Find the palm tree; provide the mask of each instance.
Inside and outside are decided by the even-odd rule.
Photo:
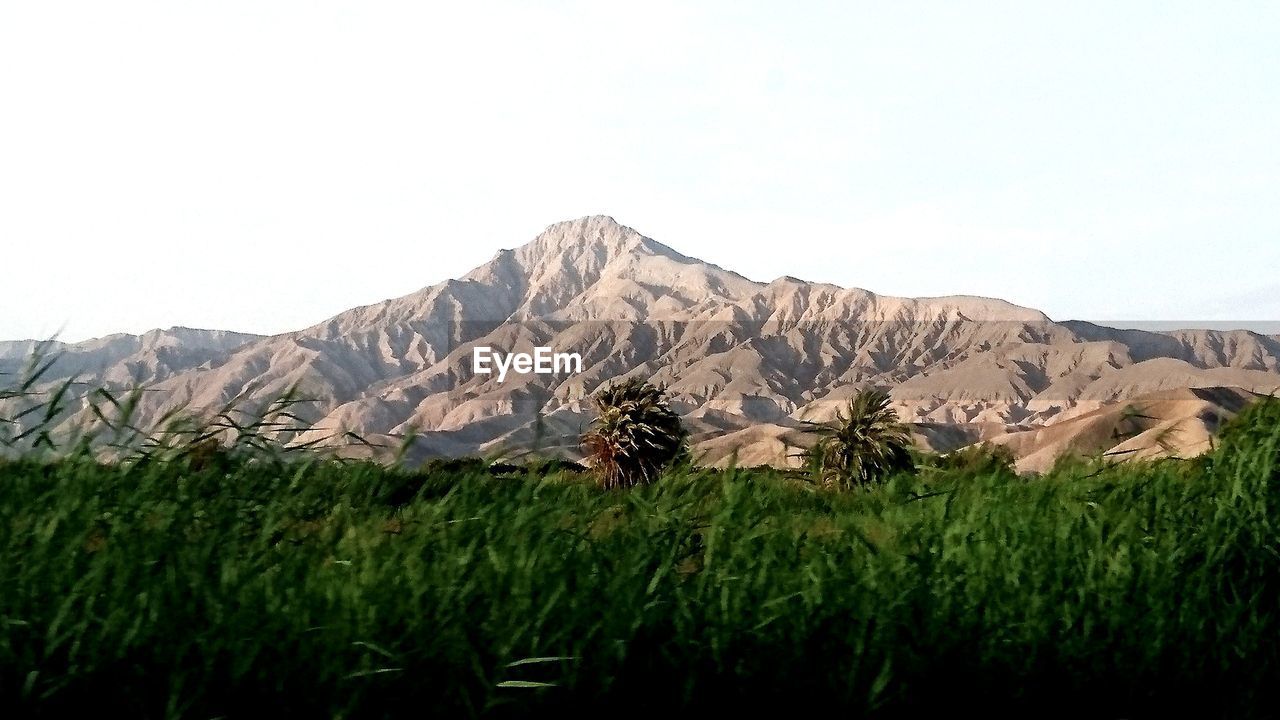
[[[847,407],[837,412],[836,420],[831,424],[806,423],[819,439],[805,454],[808,465],[818,482],[827,487],[844,490],[881,481],[894,472],[913,467],[910,435],[906,426],[900,423],[887,394],[879,390],[867,389],[860,392],[851,399]]]
[[[608,386],[593,398],[599,414],[582,440],[588,458],[599,476],[602,485],[607,488],[628,487],[651,482],[684,451],[684,442],[687,435],[677,414],[669,407],[664,390],[637,378]]]

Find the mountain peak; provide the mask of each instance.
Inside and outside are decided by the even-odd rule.
[[[527,256],[532,261],[536,256],[543,258],[560,254],[567,254],[575,256],[590,255],[603,259],[629,254],[644,255],[662,255],[678,259],[688,259],[679,253],[606,215],[592,215],[555,223],[549,226],[530,242],[515,251],[519,255]]]
[[[562,228],[574,229],[583,227],[606,228],[617,228],[632,232],[637,231],[620,223],[612,216],[601,214],[595,214],[556,222],[548,225],[544,232],[550,232]]]
[[[602,214],[554,223],[519,248],[504,251],[460,280],[448,280],[402,297],[346,311],[307,330],[266,338],[175,328],[137,336],[116,336],[67,348],[52,380],[82,375],[123,388],[140,380],[157,384],[139,411],[139,425],[158,422],[175,406],[219,407],[238,397],[266,403],[287,387],[305,387],[323,435],[342,429],[388,442],[412,430],[433,453],[486,453],[556,414],[576,424],[582,399],[613,378],[636,377],[667,385],[673,405],[702,414],[689,416],[705,433],[769,423],[785,429],[802,420],[825,421],[862,386],[892,386],[894,407],[905,422],[963,425],[1061,423],[1108,402],[1173,388],[1235,386],[1269,394],[1280,382],[1280,345],[1261,336],[1190,333],[1160,334],[1054,322],[1041,313],[999,300],[976,297],[902,298],[782,276],[767,285],[684,255]],[[473,351],[483,346],[513,352],[539,346],[581,355],[582,372],[524,377],[507,383],[475,371]],[[30,344],[0,344],[0,374],[19,374],[33,349]],[[1034,436],[1018,444],[1039,453]]]
[[[656,292],[685,298],[676,304],[687,305],[688,298],[712,295],[740,301],[758,292],[758,284],[713,264],[689,257],[605,215],[592,215],[552,224],[523,246],[499,252],[492,260],[470,272],[462,279],[500,290],[500,294],[512,301],[512,316],[528,317],[568,312],[608,316],[617,311],[629,318],[638,307],[618,297]],[[642,300],[643,306],[654,302],[656,297]]]

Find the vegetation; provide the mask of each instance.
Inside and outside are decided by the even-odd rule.
[[[833,493],[768,472],[682,470],[630,491],[602,491],[574,472],[496,476],[477,465],[409,472],[367,463],[298,459],[280,465],[230,453],[214,464],[177,455],[161,461],[103,465],[78,456],[45,463],[21,458],[0,466],[0,714],[55,716],[110,707],[134,716],[309,716],[707,713],[821,706],[858,714],[889,715],[972,709],[1120,716],[1268,716],[1278,699],[1280,567],[1276,472],[1280,433],[1273,403],[1230,429],[1206,461],[1073,467],[1030,480],[981,469],[900,474],[857,492]]]
[[[894,473],[911,468],[913,464],[910,433],[906,426],[900,423],[887,394],[879,390],[867,389],[856,394],[845,409],[837,411],[837,416],[833,424],[807,423],[810,429],[819,436],[817,442],[805,452],[806,465],[820,484],[830,488],[846,490],[880,481]]]
[[[984,442],[964,447],[944,455],[922,454],[916,463],[923,467],[963,473],[986,474],[1004,473],[1011,476],[1016,474],[1014,453],[1005,446]]]
[[[583,438],[583,445],[605,488],[630,487],[650,482],[685,452],[686,433],[677,414],[669,407],[664,390],[642,380],[635,378],[609,385],[595,395],[594,401],[598,414],[590,430]]]
[[[139,717],[628,716],[826,712],[887,717],[932,714],[1269,717],[1280,700],[1280,402],[1261,402],[1224,429],[1218,448],[1198,461],[1063,463],[1039,478],[1018,478],[998,451],[978,450],[909,467],[887,450],[864,466],[843,465],[843,451],[820,456],[855,480],[829,483],[841,493],[775,471],[670,467],[672,427],[660,394],[634,385],[601,394],[601,407],[614,414],[593,429],[616,448],[663,448],[661,456],[614,452],[613,490],[574,464],[501,465],[473,459],[436,462],[415,470],[331,458],[283,445],[291,400],[246,413],[226,409],[206,424],[174,420],[165,432],[141,433],[128,423],[130,399],[97,395],[113,454],[106,459],[84,443],[60,449],[47,431],[51,395],[1,427],[8,460],[0,459],[0,717],[116,713]],[[879,402],[842,412],[840,442],[895,436]]]

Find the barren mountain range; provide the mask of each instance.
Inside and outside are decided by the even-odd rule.
[[[795,431],[801,420],[827,420],[858,388],[888,388],[901,418],[915,424],[919,442],[943,451],[988,438],[1014,449],[1023,469],[1041,469],[1059,452],[1140,455],[1194,453],[1207,444],[1207,433],[1254,396],[1280,389],[1280,339],[1245,331],[1190,330],[1163,332],[1113,329],[1083,322],[1055,322],[1041,312],[993,299],[964,296],[910,299],[784,277],[764,284],[677,252],[607,217],[594,216],[552,225],[526,245],[499,253],[472,272],[402,297],[350,310],[305,330],[265,337],[218,331],[175,329],[57,346],[62,358],[42,382],[71,378],[112,387],[147,383],[140,421],[154,420],[173,407],[215,408],[237,397],[251,403],[271,399],[294,385],[311,401],[305,411],[316,424],[305,440],[353,432],[375,443],[394,445],[411,436],[414,455],[511,454],[535,447],[574,454],[577,435],[591,419],[589,395],[608,380],[638,376],[666,385],[706,461],[779,464],[803,437]],[[545,347],[582,356],[581,373],[478,375],[471,365],[477,345],[507,353]],[[19,374],[33,343],[0,343],[0,372]],[[1143,415],[1148,426],[1123,427]]]

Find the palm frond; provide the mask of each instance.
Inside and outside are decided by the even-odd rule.
[[[851,399],[846,407],[838,410],[832,423],[806,423],[806,427],[817,436],[817,441],[806,453],[806,465],[819,483],[830,488],[845,490],[878,482],[896,471],[910,468],[913,463],[910,451],[911,439],[909,429],[900,422],[887,394],[879,390],[869,389],[860,392]]]

